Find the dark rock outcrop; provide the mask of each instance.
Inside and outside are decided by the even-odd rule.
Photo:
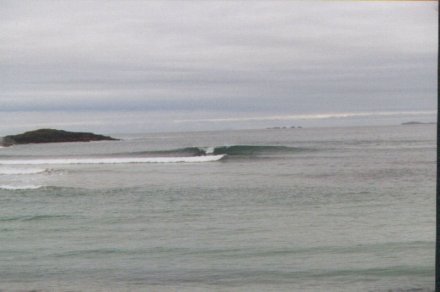
[[[423,122],[415,121],[411,121],[409,122],[405,122],[400,125],[418,125],[431,124],[435,124],[435,122]]]
[[[16,135],[12,135],[6,136],[0,141],[3,146],[8,146],[16,144],[44,143],[76,142],[102,141],[105,140],[119,140],[108,136],[99,135],[91,133],[85,132],[70,132],[62,130],[48,129],[38,129],[40,130],[31,131]]]

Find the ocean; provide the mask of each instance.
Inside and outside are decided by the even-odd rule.
[[[0,291],[434,291],[435,219],[435,125],[398,126],[280,129],[114,135],[122,141],[20,145],[0,149]]]

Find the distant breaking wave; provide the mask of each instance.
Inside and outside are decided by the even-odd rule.
[[[225,157],[242,157],[247,158],[283,155],[313,150],[313,149],[283,146],[261,145],[232,145],[228,146],[189,147],[169,150],[149,151],[110,154],[106,156],[84,157],[47,157],[20,159],[16,157],[7,159],[0,159],[0,165],[55,165],[78,164],[119,164],[142,163],[198,163],[219,161]],[[49,170],[39,168],[24,168],[20,169],[0,167],[0,175],[38,174]]]
[[[26,168],[22,169],[16,168],[0,168],[0,175],[20,175],[37,174],[46,172],[49,170],[42,168]]]
[[[41,159],[17,160],[0,160],[0,165],[34,165],[57,164],[117,164],[140,163],[196,163],[216,161],[222,159],[225,155],[210,155],[208,156],[177,157],[135,157],[101,158],[63,158]]]
[[[20,186],[14,185],[0,185],[0,190],[34,190],[44,187],[40,185],[24,185]]]
[[[289,153],[299,152],[306,151],[311,149],[304,148],[283,146],[261,145],[229,145],[225,146],[217,146],[195,147],[189,147],[169,150],[149,151],[138,152],[130,153],[120,153],[119,155],[162,155],[176,155],[193,156],[216,155],[239,156],[250,156],[255,155]]]

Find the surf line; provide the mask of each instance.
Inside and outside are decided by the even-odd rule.
[[[225,153],[220,155],[208,155],[204,156],[184,157],[146,157],[142,158],[138,157],[116,158],[84,158],[52,159],[43,159],[21,160],[0,160],[0,165],[35,165],[58,164],[117,164],[140,163],[196,163],[218,161],[225,157]]]

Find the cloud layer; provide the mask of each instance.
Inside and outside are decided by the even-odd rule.
[[[223,113],[228,116],[235,113],[237,118],[246,114],[281,115],[338,112],[433,110],[435,106],[437,37],[437,3],[394,2],[298,1],[205,1],[2,1],[0,15],[0,112],[85,112],[143,111],[163,120],[169,119],[168,113],[211,113],[214,119]]]

